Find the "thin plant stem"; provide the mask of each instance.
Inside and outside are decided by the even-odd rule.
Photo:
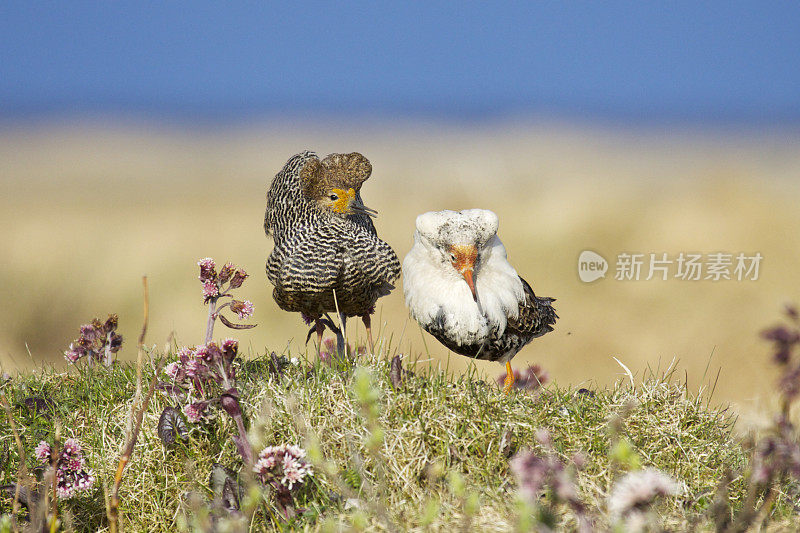
[[[20,531],[16,521],[16,517],[19,511],[19,499],[22,486],[22,481],[28,479],[27,470],[25,462],[25,454],[24,447],[18,432],[9,403],[4,393],[0,398],[0,402],[5,412],[17,446],[20,462],[17,474],[17,480],[12,507],[12,526],[14,531]]]
[[[347,341],[345,329],[346,325],[346,317],[339,311],[338,301],[335,288],[333,290],[333,297],[336,310],[336,314],[339,320],[339,328],[340,332],[337,336],[337,347],[338,357],[343,358],[347,357],[346,351]]]
[[[52,496],[52,506],[50,526],[50,533],[56,533],[58,522],[58,515],[57,470],[58,460],[60,452],[61,443],[60,442],[60,425],[56,429],[55,437],[51,455],[50,473],[53,477],[51,486]]]
[[[118,532],[119,508],[119,491],[121,484],[124,471],[129,463],[136,444],[143,420],[143,416],[154,393],[155,389],[162,366],[162,362],[159,362],[156,368],[147,393],[140,407],[136,413],[132,431],[128,436],[126,444],[121,454],[113,485],[110,501],[109,516],[109,529],[114,533]]]
[[[236,440],[236,444],[239,452],[242,457],[245,464],[249,472],[252,468],[254,463],[254,457],[252,447],[249,442],[249,441],[241,412],[241,407],[239,404],[239,411],[236,415],[232,417],[234,419],[239,435]],[[235,402],[239,403],[237,397]]]
[[[136,412],[132,411],[140,398],[135,400],[133,405],[127,433],[125,446],[121,453],[110,498],[107,514],[109,522],[109,530],[113,533],[119,532],[119,492],[124,471],[130,460],[141,428],[144,414],[154,393],[163,362],[163,360],[157,363],[147,394]],[[144,293],[144,317],[142,330],[139,337],[137,367],[137,391],[141,391],[141,369],[143,362],[144,339],[146,334],[149,314],[149,304],[146,275],[143,279]]]
[[[136,397],[137,402],[141,397],[142,390],[141,386],[142,382],[142,376],[141,371],[143,363],[143,347],[149,320],[149,293],[148,289],[147,276],[143,276],[142,280],[143,284],[143,326],[138,339],[137,348],[137,368]]]
[[[104,351],[104,364],[106,367],[110,366],[112,361],[111,346],[111,341],[112,333],[110,330],[106,335],[106,343]]]
[[[216,318],[216,310],[217,298],[212,298],[209,302],[209,310],[206,333],[205,340],[205,345],[212,341],[213,337],[213,333],[214,325]]]
[[[254,461],[254,457],[252,447],[247,436],[247,432],[245,427],[241,405],[239,401],[239,392],[235,381],[230,378],[225,364],[218,363],[217,368],[222,380],[222,384],[225,390],[225,394],[229,399],[223,398],[223,408],[233,419],[236,425],[238,433],[238,437],[233,438],[235,444],[245,464],[248,468],[252,468]],[[235,402],[235,406],[226,405],[226,401],[231,401]]]

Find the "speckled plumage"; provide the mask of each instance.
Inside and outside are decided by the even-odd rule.
[[[345,189],[352,188],[356,190],[356,200],[361,201],[360,188],[371,172],[371,165],[361,154],[332,154],[321,161],[313,151],[303,151],[291,157],[280,172],[276,174],[267,193],[267,205],[264,222],[264,228],[267,235],[273,237],[276,245],[299,228],[307,225],[324,224],[330,214],[322,212],[303,191],[301,177],[303,173],[306,182],[312,185],[304,188],[308,192],[326,179],[335,183]],[[368,215],[354,214],[347,217],[372,234],[377,235],[374,224]],[[346,172],[349,167],[350,173]]]
[[[388,294],[394,287],[392,283],[399,277],[400,265],[396,255],[390,246],[353,222],[339,217],[331,217],[327,223],[308,227],[307,231],[299,231],[276,246],[267,262],[267,276],[275,287],[273,295],[279,306],[284,310],[301,312],[313,317],[336,310],[337,302],[340,312],[348,316],[360,316],[370,313],[377,299]],[[334,289],[337,298],[334,303]]]
[[[267,277],[274,286],[273,296],[281,309],[303,313],[313,319],[337,309],[346,316],[368,316],[373,310],[377,299],[390,293],[400,273],[399,259],[391,247],[379,238],[369,217],[363,214],[340,214],[322,206],[313,200],[333,187],[345,190],[354,188],[356,201],[361,202],[359,189],[371,172],[371,165],[361,154],[332,154],[321,160],[311,152],[303,152],[292,157],[274,179],[267,195],[267,208],[265,216],[265,231],[275,239],[275,246],[266,263]]]
[[[535,338],[552,331],[557,316],[552,306],[553,298],[538,298],[529,284],[521,278],[507,260],[505,248],[497,235],[498,219],[491,211],[474,209],[459,212],[449,211],[426,213],[417,218],[414,245],[403,261],[404,291],[411,315],[427,331],[453,352],[478,359],[507,362]],[[457,271],[460,266],[469,271],[469,279],[474,281],[473,287],[467,283],[463,272]],[[455,255],[461,251],[471,251],[463,257],[465,264]]]

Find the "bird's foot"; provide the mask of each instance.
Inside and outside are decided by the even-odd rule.
[[[346,323],[346,317],[344,314],[340,314],[340,319],[342,327],[340,328],[336,326],[328,314],[326,314],[324,319],[320,319],[320,322],[330,329],[336,336],[337,353],[339,357],[344,358],[346,351],[346,345],[344,335],[344,330]]]
[[[318,320],[334,333],[337,337],[343,334],[340,328],[336,326],[328,314],[325,314],[325,318],[321,318]]]
[[[308,343],[312,335],[313,334],[317,332],[317,329],[316,324],[309,329],[305,342],[306,345]]]
[[[322,318],[317,321],[332,331],[337,337],[341,335],[341,330],[336,326],[333,323],[329,318]],[[320,333],[320,329],[316,323],[314,326],[310,328],[306,338],[305,342],[307,345],[313,333]]]

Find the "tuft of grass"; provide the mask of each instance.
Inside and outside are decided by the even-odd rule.
[[[542,452],[535,435],[542,428],[550,432],[554,452],[568,464],[577,453],[585,458],[585,467],[576,470],[578,496],[587,507],[600,509],[600,527],[607,527],[606,498],[614,481],[630,466],[619,460],[620,442],[640,458],[642,465],[661,469],[684,486],[683,495],[663,501],[656,510],[668,529],[714,529],[708,511],[726,470],[743,471],[750,453],[732,435],[733,418],[722,408],[714,408],[663,376],[651,376],[640,385],[618,384],[609,389],[581,392],[552,385],[535,394],[517,392],[505,397],[497,386],[478,379],[474,369],[456,378],[435,370],[413,368],[392,384],[390,362],[364,354],[355,363],[313,364],[302,360],[284,367],[282,374],[270,371],[270,355],[243,362],[238,370],[243,409],[249,420],[249,438],[256,451],[265,445],[301,444],[316,467],[313,480],[296,499],[303,513],[285,523],[267,496],[254,510],[252,530],[335,530],[343,527],[361,530],[450,530],[509,531],[525,525],[508,459],[522,447]],[[110,368],[86,368],[64,374],[48,368],[16,377],[2,388],[11,403],[19,434],[29,455],[22,459],[33,468],[32,449],[60,426],[63,437],[75,437],[83,443],[88,462],[100,480],[93,493],[60,503],[64,524],[78,530],[104,530],[107,526],[102,485],[113,479],[136,386],[136,368],[122,362]],[[239,470],[242,460],[229,436],[236,431],[232,421],[221,413],[208,424],[193,425],[187,439],[166,450],[155,431],[160,413],[172,400],[158,392],[147,410],[139,440],[120,493],[121,526],[130,531],[173,531],[197,526],[197,507],[213,496],[208,480],[215,463]],[[20,461],[7,420],[0,421],[0,485],[15,482]],[[773,524],[791,524],[793,508],[782,496],[772,511]],[[728,495],[734,510],[745,497],[746,489],[741,478],[732,481]],[[559,528],[574,529],[577,521],[565,508],[557,518]],[[11,512],[11,499],[0,495],[0,515]],[[791,494],[797,487],[781,486],[781,494]]]

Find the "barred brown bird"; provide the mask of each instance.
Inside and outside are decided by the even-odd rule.
[[[412,317],[426,330],[452,351],[469,357],[506,363],[505,393],[509,392],[515,380],[510,361],[521,349],[535,338],[552,331],[557,316],[551,304],[555,299],[536,296],[528,283],[520,277],[508,261],[505,248],[497,235],[498,217],[491,211],[479,209],[459,211],[428,212],[417,217],[414,245],[403,261],[404,293]]]
[[[275,246],[266,263],[267,276],[274,286],[273,297],[282,310],[302,313],[307,321],[314,321],[317,334],[320,347],[325,324],[336,332],[334,324],[322,315],[339,310],[343,324],[346,317],[360,316],[365,324],[369,343],[373,349],[370,318],[378,298],[388,295],[400,273],[400,263],[393,249],[378,237],[370,217],[377,212],[364,206],[360,196],[360,188],[373,171],[370,162],[360,154],[331,154],[321,161],[313,152],[303,152],[292,157],[274,179],[268,192],[264,226],[266,233],[274,238]],[[343,345],[341,332],[336,335]]]

